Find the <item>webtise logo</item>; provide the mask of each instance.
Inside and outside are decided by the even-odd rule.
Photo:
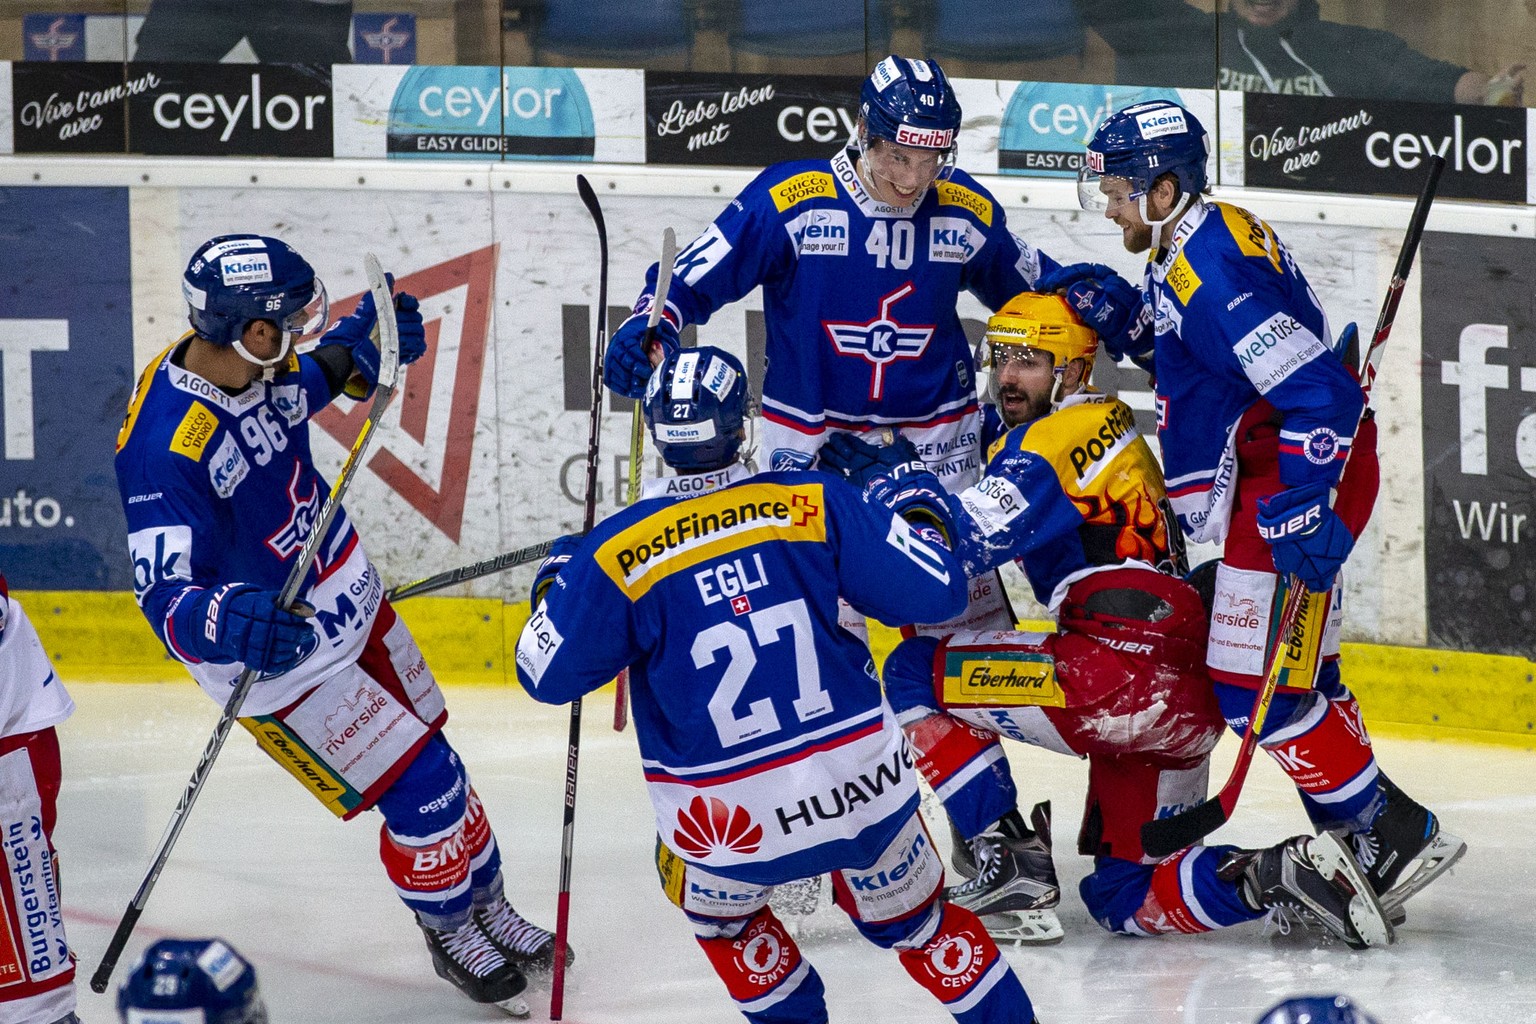
[[[575,70],[564,68],[420,66],[407,71],[396,90],[389,113],[386,148],[391,158],[439,159],[494,158],[561,160],[591,160],[595,151],[594,121],[587,93]]]
[[[460,541],[489,327],[498,246],[492,245],[396,278],[396,288],[420,299],[429,343],[424,357],[404,372],[403,389],[396,402],[399,428],[381,432],[367,466],[454,543]],[[351,447],[366,417],[367,405],[360,403],[345,413],[336,403],[319,412],[312,420],[345,447]],[[332,302],[332,316],[349,315],[361,298],[361,293]],[[430,414],[444,403],[448,405],[447,416]]]

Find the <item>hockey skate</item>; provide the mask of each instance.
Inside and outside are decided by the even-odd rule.
[[[506,960],[522,971],[529,973],[548,974],[553,971],[556,940],[554,934],[528,921],[515,911],[505,898],[501,897],[486,907],[476,907],[472,919],[480,931]],[[568,944],[565,951],[565,966],[568,971],[574,964],[576,957],[573,947]]]
[[[1331,833],[1315,837],[1297,836],[1269,849],[1238,851],[1229,855],[1218,873],[1229,880],[1239,879],[1242,899],[1255,909],[1297,914],[1304,922],[1319,924],[1354,950],[1388,945],[1395,939],[1393,929],[1366,878],[1346,847]]]
[[[1442,830],[1435,815],[1409,797],[1383,774],[1378,778],[1384,802],[1369,828],[1360,832],[1339,835],[1350,847],[1366,878],[1395,925],[1407,919],[1402,907],[1407,900],[1453,866],[1467,850],[1466,843],[1458,837]],[[1411,865],[1414,870],[1404,878],[1404,873]]]
[[[436,973],[477,1003],[494,1004],[514,1018],[527,1019],[532,1012],[520,995],[528,985],[525,976],[484,934],[473,918],[455,931],[434,929],[418,922],[426,939]]]
[[[1032,830],[1019,821],[1010,827],[1003,822],[967,842],[951,827],[955,842],[950,864],[967,882],[946,888],[944,898],[976,913],[996,942],[1046,944],[1060,941],[1065,936],[1055,910],[1060,901],[1060,890],[1051,857],[1050,806],[1048,801],[1037,805],[1031,813]]]

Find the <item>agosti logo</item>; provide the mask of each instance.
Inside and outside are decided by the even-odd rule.
[[[705,560],[764,540],[823,541],[827,533],[820,484],[793,486],[747,484],[672,505],[643,519],[609,539],[597,550],[597,562],[615,583],[637,599],[657,580]]]

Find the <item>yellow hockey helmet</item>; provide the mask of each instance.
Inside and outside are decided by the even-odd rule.
[[[1098,334],[1083,322],[1062,295],[1024,292],[1012,298],[988,320],[985,338],[988,345],[988,367],[998,367],[1006,360],[1008,348],[1029,348],[1049,352],[1053,358],[1055,371],[1059,376],[1072,359],[1082,359],[1085,363],[1082,379],[1086,384],[1091,375],[1099,343]]]

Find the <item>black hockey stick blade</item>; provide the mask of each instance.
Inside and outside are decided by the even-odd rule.
[[[1144,853],[1150,857],[1161,859],[1197,843],[1229,821],[1230,810],[1223,805],[1219,795],[1205,801],[1193,808],[1167,817],[1145,822],[1141,827],[1141,836]]]

